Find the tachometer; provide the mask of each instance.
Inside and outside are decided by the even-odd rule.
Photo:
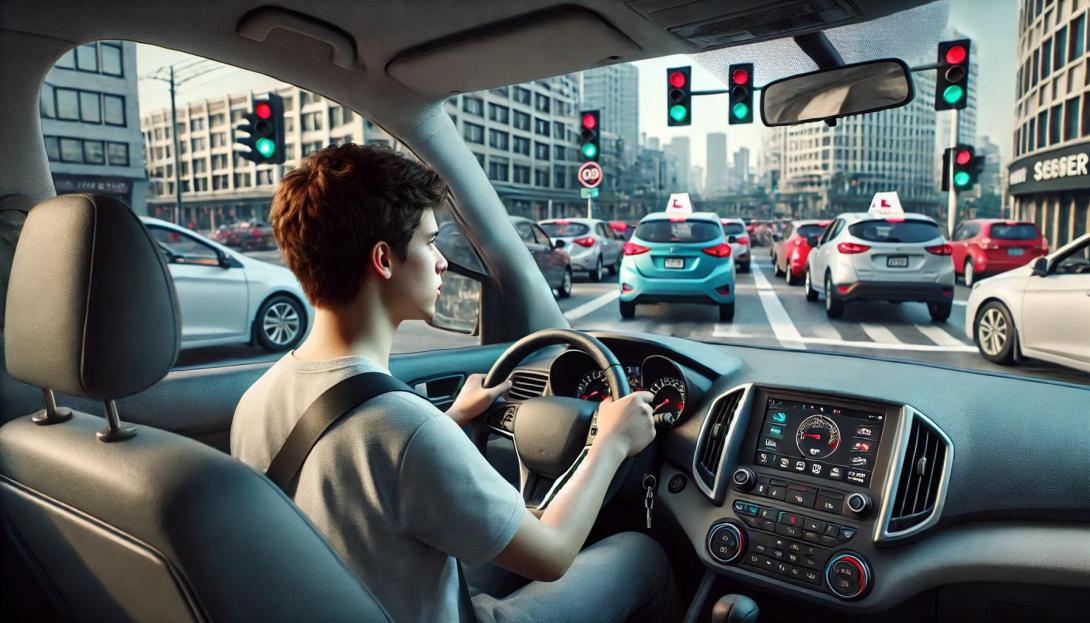
[[[799,449],[804,456],[813,459],[823,459],[832,455],[840,445],[841,439],[841,433],[837,424],[831,419],[821,415],[815,415],[807,418],[800,424],[796,436],[796,442]]]
[[[684,380],[671,377],[663,377],[651,384],[646,390],[654,394],[652,402],[653,414],[656,422],[671,426],[678,421],[684,409],[687,398],[687,389]]]
[[[585,400],[601,402],[611,395],[608,383],[606,379],[604,371],[598,370],[592,370],[581,377],[576,389],[576,397]]]

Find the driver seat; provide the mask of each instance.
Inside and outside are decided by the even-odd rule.
[[[7,367],[12,377],[43,389],[45,408],[0,427],[0,515],[5,531],[57,608],[56,617],[74,620],[145,621],[206,621],[391,620],[376,599],[331,549],[295,505],[267,478],[227,455],[185,437],[146,426],[122,427],[116,401],[152,386],[170,371],[180,350],[178,300],[164,258],[143,224],[123,203],[102,196],[68,195],[43,201],[29,212],[15,255],[8,294],[5,345]],[[103,402],[106,418],[56,407],[52,390]]]

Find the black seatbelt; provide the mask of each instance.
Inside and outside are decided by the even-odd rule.
[[[292,484],[313,447],[325,432],[347,412],[381,394],[399,391],[415,393],[410,386],[384,372],[366,372],[344,379],[322,393],[306,410],[272,460],[265,474],[271,480],[289,496],[293,495]]]

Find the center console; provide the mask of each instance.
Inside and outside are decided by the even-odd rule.
[[[871,563],[876,547],[909,531],[925,528],[940,511],[950,456],[938,453],[943,444],[940,430],[930,455],[920,444],[919,423],[927,419],[905,406],[785,389],[745,386],[719,396],[704,421],[694,457],[693,474],[699,488],[712,503],[721,505],[722,515],[708,526],[704,547],[712,565],[736,574],[761,576],[800,590],[847,601],[863,599],[879,580]],[[915,523],[899,534],[891,528],[891,519],[903,519]],[[910,456],[909,474],[901,474],[905,455]],[[914,458],[923,450],[922,461]]]

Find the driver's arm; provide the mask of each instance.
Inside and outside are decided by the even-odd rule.
[[[555,581],[564,574],[582,548],[596,519],[611,481],[624,459],[637,453],[647,446],[655,436],[650,401],[653,396],[648,392],[636,392],[618,401],[603,403],[598,414],[599,433],[587,456],[539,518],[526,510],[515,536],[493,561],[497,565],[533,580]]]

